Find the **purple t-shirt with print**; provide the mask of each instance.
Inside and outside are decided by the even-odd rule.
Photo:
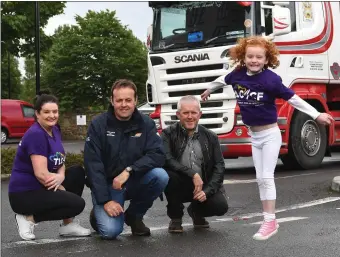
[[[27,131],[19,144],[13,166],[9,184],[9,193],[20,192],[41,189],[43,186],[35,176],[30,155],[40,155],[47,158],[47,170],[50,172],[55,172],[65,163],[65,152],[62,143],[60,130],[55,126],[52,128],[53,136],[52,138],[41,126],[37,121]]]
[[[281,77],[270,70],[266,69],[260,73],[249,76],[245,67],[240,68],[242,69],[234,70],[225,77],[225,83],[228,85],[232,85],[240,110],[243,123],[249,126],[257,126],[271,124],[277,122],[277,110],[275,102],[275,98],[281,98],[287,101],[295,94],[293,90],[283,85]]]

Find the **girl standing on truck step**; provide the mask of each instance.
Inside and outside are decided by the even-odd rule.
[[[31,240],[35,239],[34,228],[38,222],[54,220],[64,220],[59,229],[60,236],[87,236],[91,234],[90,230],[82,227],[72,219],[81,213],[85,206],[85,201],[81,197],[84,188],[85,180],[85,172],[83,167],[79,166],[72,166],[65,170],[65,152],[62,144],[60,131],[56,125],[59,117],[57,98],[51,95],[43,94],[38,96],[34,107],[36,121],[27,131],[19,144],[13,166],[9,184],[9,197],[10,205],[15,213],[15,219],[20,237],[25,240]]]
[[[255,168],[260,198],[262,202],[264,220],[259,230],[253,237],[256,240],[265,240],[277,233],[279,226],[275,214],[276,189],[274,179],[274,173],[279,153],[282,143],[282,138],[280,130],[277,124],[277,111],[275,103],[275,98],[281,98],[287,101],[294,107],[310,116],[319,123],[325,125],[331,124],[334,120],[328,113],[320,113],[313,107],[296,95],[293,90],[284,86],[281,77],[269,69],[278,67],[279,63],[278,57],[279,53],[274,43],[260,36],[253,36],[248,38],[242,38],[238,40],[238,44],[230,50],[230,57],[237,65],[233,71],[225,76],[221,76],[211,83],[212,87],[208,88],[201,96],[202,100],[206,101],[211,93],[220,88],[227,85],[232,85],[240,110],[243,122],[248,127],[251,138],[252,146],[252,155]]]

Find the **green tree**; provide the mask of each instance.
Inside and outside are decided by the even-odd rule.
[[[21,89],[21,74],[18,67],[18,61],[14,56],[10,55],[10,81],[11,99],[19,99],[19,97]],[[9,82],[8,77],[9,79],[8,68],[8,55],[5,55],[1,60],[1,98],[4,99],[8,99],[9,97]]]
[[[20,53],[24,56],[34,53],[35,45],[34,41],[35,35],[35,2],[29,2],[1,1],[1,35],[2,47],[9,51],[12,55],[19,56]],[[39,1],[40,24],[41,50],[42,54],[45,50],[49,49],[52,43],[51,39],[45,35],[42,29],[46,26],[49,19],[55,15],[62,14],[65,7],[65,2],[43,2]],[[3,51],[2,56],[3,58]]]
[[[25,57],[25,77],[23,78],[21,94],[20,95],[20,99],[24,100],[28,102],[33,102],[34,98],[36,94],[36,76],[35,71],[36,73],[35,66],[35,59],[31,57],[27,57],[26,59]],[[41,61],[40,67],[43,68],[42,63]]]
[[[107,108],[111,87],[114,81],[121,78],[125,78],[133,80],[138,88],[138,94],[140,101],[145,100],[145,83],[147,76],[147,61],[146,63],[147,50],[143,43],[134,36],[131,30],[121,24],[117,18],[115,11],[105,11],[97,12],[89,11],[85,17],[76,16],[77,26],[67,26],[59,27],[54,36],[53,40],[53,44],[47,57],[43,71],[43,83],[47,85],[53,93],[59,97],[62,107],[66,108],[81,109],[100,106]]]

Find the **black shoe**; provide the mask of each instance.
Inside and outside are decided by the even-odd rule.
[[[183,233],[182,220],[180,219],[172,219],[169,224],[169,225],[168,229],[169,233]]]
[[[146,227],[143,221],[143,219],[131,217],[127,214],[125,214],[125,224],[131,227],[132,235],[137,236],[149,236],[151,235],[150,230],[148,227]]]
[[[208,222],[205,218],[198,215],[193,212],[192,207],[190,204],[188,208],[187,208],[189,216],[192,218],[193,222],[194,228],[209,228],[210,226]]]

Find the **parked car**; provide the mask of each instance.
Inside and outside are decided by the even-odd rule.
[[[155,111],[155,107],[151,106],[147,103],[144,103],[138,106],[137,107],[138,110],[144,114],[149,115]]]
[[[4,144],[10,138],[21,138],[31,125],[35,122],[34,115],[34,110],[33,105],[27,102],[19,100],[5,99],[1,99],[1,143]]]

